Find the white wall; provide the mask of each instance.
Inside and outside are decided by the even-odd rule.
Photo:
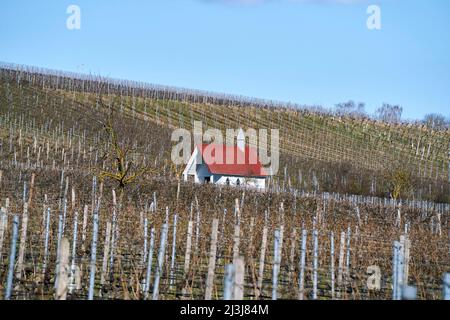
[[[211,176],[211,174],[209,170],[205,164],[203,163],[199,165],[195,176],[195,182],[199,183],[203,183],[206,176]]]
[[[227,177],[229,180],[229,186],[237,186],[237,181],[239,178],[240,186],[244,187],[261,189],[265,189],[265,178],[256,178],[252,177],[250,178],[239,176],[230,176],[216,175],[212,175],[207,166],[203,163],[198,166],[193,180],[197,183],[204,183],[205,177],[211,177],[211,183],[219,184],[222,185],[226,185]],[[195,163],[192,165],[197,166]]]
[[[222,185],[226,185],[226,181],[228,177],[231,186],[235,186],[238,184],[237,183],[238,178],[240,182],[240,186],[246,186],[244,187],[263,189],[265,188],[265,178],[250,178],[235,176],[220,176],[220,177],[216,175],[214,179],[214,183]],[[218,177],[217,181],[216,177]]]

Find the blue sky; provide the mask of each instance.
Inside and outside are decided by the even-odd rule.
[[[124,0],[43,0],[37,1],[11,0],[0,3],[0,61],[142,81],[153,83],[244,95],[310,105],[317,104],[327,107],[350,99],[367,103],[367,111],[372,112],[384,102],[403,105],[405,118],[420,119],[425,113],[438,112],[450,117],[450,0],[381,0],[377,1],[351,0]],[[81,8],[81,30],[66,29],[67,7],[73,3]],[[367,30],[367,6],[376,3],[381,9],[381,30]]]

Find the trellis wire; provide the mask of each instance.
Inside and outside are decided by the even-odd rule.
[[[357,264],[356,266],[357,259],[360,253],[365,253],[368,251],[364,248],[359,247],[361,246],[355,246],[355,251],[356,255],[351,251],[353,255],[356,258],[353,258],[353,262],[355,263],[355,267],[352,271],[352,283],[346,287],[347,292],[351,292],[355,297],[355,292],[360,289],[360,287],[354,288],[355,283],[355,278],[358,279],[361,275],[365,275],[362,273],[358,272]],[[283,289],[286,289],[285,284],[286,282],[284,281],[287,274],[287,270],[289,269],[290,265],[285,264],[287,268],[280,271],[281,280],[278,283],[278,293],[279,297],[290,297],[292,296]],[[405,286],[407,283],[406,279],[407,262],[406,246],[404,244],[404,250],[402,251],[404,256],[402,261],[404,266],[403,269],[403,277],[399,279],[401,285],[400,296],[401,298],[405,298]],[[252,221],[253,217],[254,218],[258,216],[248,215],[243,215],[243,220],[242,218],[243,226],[243,236],[242,240],[244,244],[247,244],[252,237],[252,233],[247,233],[248,227],[248,221]],[[356,235],[356,231],[352,236],[351,242],[353,246],[353,241],[361,241],[361,239],[373,242],[375,243],[376,241],[375,237],[372,235],[366,234],[362,227],[361,230],[362,231],[361,234]],[[320,230],[320,237],[321,235],[320,241],[324,241],[322,239],[329,237],[331,243],[333,243],[330,238],[331,234],[329,233],[331,229],[326,229],[326,225],[322,222],[321,226],[324,227],[324,231]],[[243,250],[245,253],[247,261],[249,261],[249,267],[251,268],[252,259],[255,259],[254,255],[254,251]],[[318,274],[320,278],[321,280],[322,278],[322,274],[324,273],[328,273],[330,269],[331,265],[326,266],[327,262],[326,264],[324,264],[323,268],[317,268]],[[186,282],[191,282],[187,285],[193,285],[196,290],[199,282],[197,280],[198,278],[198,273],[195,275],[197,279],[193,277],[190,279],[194,279],[192,282],[188,281]],[[75,219],[76,211],[69,211],[69,214],[68,219],[72,219],[72,221],[75,225],[76,217]],[[329,261],[330,256],[326,256],[326,254],[323,258],[321,254],[320,255],[320,260],[318,261],[320,265],[321,265],[323,261]],[[201,245],[202,249],[205,242],[205,235],[204,233],[200,233],[201,243]],[[319,289],[320,296],[324,295],[324,297],[330,297],[328,296],[329,292],[326,288],[327,292],[322,291],[322,286],[320,290]],[[206,220],[205,222],[205,226],[208,226],[203,230],[208,230],[208,229],[211,225],[211,220]],[[382,290],[387,292],[388,295],[390,291],[390,290],[389,286],[390,282],[388,282],[388,283]],[[232,232],[231,232],[225,236],[227,237],[223,239],[227,239],[229,242],[232,238]],[[49,221],[50,223],[50,217],[45,216],[45,226]],[[418,230],[415,228],[410,230],[413,232],[410,234],[415,235]],[[420,288],[421,292],[421,297],[423,297],[423,293],[421,291],[423,291],[421,284],[418,284],[418,288]],[[406,243],[406,239],[405,236],[400,236],[401,239],[405,238],[405,241],[401,240],[400,243]],[[286,230],[292,226],[292,224],[288,222],[286,226]],[[406,213],[405,215],[405,220],[411,222],[411,218],[406,216]],[[125,260],[127,264],[131,261],[127,256]],[[387,241],[383,240],[382,241],[382,246],[386,245]],[[35,221],[37,220],[39,225],[40,225],[40,214],[39,216]],[[137,251],[133,251],[133,254],[137,252],[138,250],[140,253],[140,246],[139,244]],[[195,291],[191,291],[191,295],[194,296],[196,295]],[[108,210],[105,210],[102,212],[106,215],[108,212]],[[366,292],[362,292],[361,296],[362,295],[366,296]],[[194,269],[194,273],[199,271],[198,270],[200,269]],[[259,234],[257,238],[261,239],[261,234]],[[133,286],[135,284],[131,282],[135,279],[129,281]],[[179,280],[174,280],[178,284],[180,283]],[[247,295],[244,297],[249,298],[247,297],[252,297],[251,295]],[[47,213],[49,212],[49,208],[48,206],[46,211]],[[27,281],[34,281],[29,278],[28,277]],[[36,230],[34,224],[32,230]],[[41,237],[39,235],[39,242],[41,241]],[[83,268],[83,262],[81,262],[81,267]],[[412,278],[414,279],[413,282],[417,281],[416,278]],[[347,239],[347,243],[349,243],[348,238],[350,238],[350,235]],[[194,258],[194,262],[195,262],[199,261]],[[23,294],[24,291],[20,291],[20,294]],[[106,218],[104,222],[109,222]],[[66,233],[66,235],[69,231],[68,227]],[[204,268],[204,264],[199,267]],[[75,229],[72,229],[74,234],[75,233]],[[105,244],[107,242],[105,241],[101,243]],[[249,276],[248,272],[245,277]],[[33,215],[32,216],[31,214],[30,219],[32,219]],[[174,234],[178,233],[174,230]],[[344,244],[343,248],[347,248]],[[177,251],[178,251],[180,247],[177,247]],[[165,295],[165,299],[169,296]],[[348,231],[347,235],[348,234],[352,235]],[[288,250],[285,250],[286,255]],[[168,290],[164,292],[167,294]],[[262,221],[258,221],[262,224]],[[334,239],[334,233],[333,235],[333,241]],[[141,235],[137,235],[137,236],[141,237]],[[31,239],[35,237],[30,237],[30,239]],[[31,250],[29,247],[27,250]],[[358,248],[358,251],[356,251],[356,248]],[[83,259],[80,259],[80,261],[83,261]],[[128,276],[128,273],[124,274]],[[322,219],[326,216],[324,215]],[[344,234],[344,239],[345,237],[345,232]],[[329,245],[334,247],[334,245]],[[263,280],[268,280],[267,278]],[[43,284],[43,289],[44,287],[44,282]],[[361,294],[357,292],[356,294]],[[369,294],[367,296],[370,298]],[[320,218],[317,220],[320,221]],[[129,272],[128,269],[126,272]],[[167,290],[167,287],[164,288]],[[32,220],[30,220],[30,224]],[[415,266],[418,264],[414,264]],[[350,268],[346,268],[347,270]],[[53,273],[52,271],[52,275],[53,277]],[[40,278],[38,281],[40,282]],[[433,286],[435,285],[433,282]],[[139,298],[139,294],[137,297]],[[415,227],[414,223],[413,226]],[[252,280],[255,281],[256,279]],[[227,226],[230,227],[230,225]],[[103,227],[102,230],[104,230]],[[104,238],[107,239],[107,237]],[[326,242],[328,242],[327,239]],[[29,256],[28,253],[27,256]],[[136,255],[139,256],[139,254]],[[348,253],[347,256],[349,256]],[[82,294],[82,292],[79,293]],[[434,291],[433,294],[435,294]],[[112,281],[111,284],[112,286]],[[321,281],[320,284],[322,283]],[[332,297],[332,292],[331,295]],[[345,244],[345,240],[344,243]]]

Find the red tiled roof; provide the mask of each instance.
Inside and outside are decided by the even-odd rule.
[[[232,146],[213,144],[202,144],[196,146],[202,156],[204,162],[212,174],[217,174],[239,176],[259,177],[268,175],[260,163],[256,149],[246,146],[245,149],[245,154],[236,146]]]

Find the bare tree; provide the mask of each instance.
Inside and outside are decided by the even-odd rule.
[[[425,125],[431,129],[439,130],[448,128],[450,123],[449,124],[449,119],[445,119],[445,117],[441,114],[434,113],[430,113],[430,114],[425,115],[423,122]]]
[[[342,103],[336,104],[335,107],[335,113],[340,116],[345,116],[362,117],[366,116],[365,109],[365,103],[359,102],[361,103],[356,104],[353,100],[350,100],[350,101]]]
[[[385,103],[384,103],[382,107],[378,108],[376,111],[376,116],[379,120],[387,122],[392,123],[400,122],[403,110],[403,108],[398,105],[393,105]]]
[[[111,171],[102,170],[99,175],[100,179],[109,178],[117,182],[120,189],[122,189],[127,185],[133,182],[146,173],[154,173],[155,171],[150,168],[150,165],[142,166],[135,165],[131,160],[127,160],[127,156],[130,152],[134,152],[129,147],[121,145],[119,142],[118,135],[113,123],[114,115],[114,109],[105,105],[100,98],[100,103],[105,109],[109,108],[109,113],[105,122],[102,123],[104,129],[109,137],[111,144],[109,150],[105,156],[108,158],[112,158],[112,167]]]

